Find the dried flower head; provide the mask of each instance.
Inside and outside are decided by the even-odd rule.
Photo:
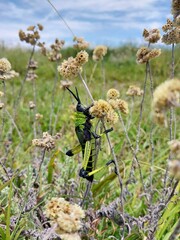
[[[174,177],[175,179],[180,180],[180,160],[170,160],[168,166],[169,164],[169,169],[170,175]]]
[[[75,58],[71,57],[69,57],[66,61],[65,59],[59,67],[58,65],[58,72],[66,79],[72,79],[76,77],[77,77],[78,73],[81,71],[81,67],[77,62]]]
[[[144,29],[143,34],[144,39],[150,43],[154,43],[158,42],[161,37],[160,32],[158,29],[154,29],[147,31],[149,30]]]
[[[111,88],[113,89],[109,89],[107,93],[107,97],[108,101],[110,99],[115,99],[119,98],[120,94],[118,90]]]
[[[39,120],[43,119],[43,115],[39,113],[36,113],[35,115],[35,119],[38,120]]]
[[[39,30],[42,31],[44,29],[43,25],[38,23],[37,25]]]
[[[169,142],[168,143],[168,144],[170,148],[171,153],[177,158],[180,160],[180,140],[175,139],[177,140],[173,140]]]
[[[103,118],[107,116],[108,112],[110,112],[112,109],[111,105],[106,101],[101,99],[99,100],[94,102],[94,104],[90,109],[90,113],[95,117],[99,118]]]
[[[33,101],[29,101],[29,107],[30,109],[34,109],[36,106],[34,102]]]
[[[112,110],[108,112],[106,117],[106,121],[111,124],[113,125],[117,123],[118,121],[118,114],[113,110]]]
[[[65,234],[69,233],[67,234],[77,233],[77,232],[81,227],[81,219],[85,217],[84,211],[83,211],[81,207],[75,204],[71,204],[68,202],[63,198],[52,198],[47,204],[45,208],[46,208],[45,212],[47,217],[51,219],[53,222],[57,224],[56,232],[61,235]]]
[[[172,4],[171,8],[172,6],[171,11],[175,19],[177,16],[178,14],[179,16],[180,10],[180,0],[172,0]]]
[[[176,27],[180,27],[180,13],[175,19],[175,25]]]
[[[152,114],[152,116],[154,120],[154,122],[160,125],[167,127],[167,121],[165,113],[163,110],[155,109],[154,110]]]
[[[152,105],[154,109],[165,109],[172,106],[177,106],[177,105],[179,101],[179,94],[178,94],[180,91],[180,80],[178,79],[170,79],[172,80],[168,80],[162,83],[156,88],[154,92],[154,96],[153,100]]]
[[[1,58],[0,61],[0,74],[6,73],[10,71],[11,69],[11,65],[9,61],[5,58]]]
[[[122,113],[127,114],[129,113],[128,103],[125,101],[121,99],[117,99],[117,101],[118,111],[119,109]]]
[[[71,81],[67,80],[64,80],[60,81],[60,87],[61,89],[66,90],[66,88],[68,88],[74,83]]]
[[[32,145],[35,146],[42,148],[44,148],[48,151],[49,151],[55,148],[55,142],[54,137],[53,137],[47,132],[43,132],[43,137],[40,139],[33,139],[32,141]]]
[[[94,61],[98,61],[102,60],[105,55],[106,55],[107,51],[107,47],[103,45],[99,45],[98,47],[97,45],[93,52],[93,57],[92,57]]]
[[[180,83],[180,80],[178,79],[172,79],[164,82],[157,87],[154,92],[154,97],[152,103],[152,109],[153,115],[157,120],[157,115],[159,118],[160,116],[163,121],[163,114],[165,114],[165,110],[169,108],[170,107],[174,107],[178,106],[179,102]],[[164,117],[165,119],[165,116]]]
[[[39,23],[37,26],[29,26],[27,29],[28,33],[23,32],[25,31],[20,30],[19,33],[19,37],[21,41],[26,41],[24,42],[28,43],[32,45],[35,45],[38,41],[40,38],[39,31],[37,31],[41,29],[40,28],[41,28],[42,31],[42,24],[39,28],[40,25]]]
[[[167,30],[172,30],[174,25],[173,21],[172,21],[169,19],[167,19],[167,23],[166,24],[162,26],[162,30],[165,32],[169,31]]]
[[[37,61],[31,60],[28,65],[29,69],[36,70],[38,66],[38,63],[36,62]]]
[[[118,110],[118,103],[117,99],[109,99],[108,102],[114,110]]]
[[[141,47],[137,52],[136,56],[137,58],[137,63],[142,64],[146,63],[150,60],[154,58],[159,56],[161,53],[161,49],[152,49],[152,50],[146,47]]]
[[[4,108],[5,104],[4,106],[4,103],[0,102],[0,110]]]
[[[38,78],[39,77],[35,74],[34,70],[29,70],[27,74],[26,81],[28,81],[29,82],[34,80]]]
[[[78,42],[77,43],[73,45],[75,49],[76,48],[82,50],[87,49],[89,47],[89,43],[84,40],[84,39],[80,37],[76,37],[76,35],[73,40],[74,42]]]
[[[175,27],[177,28],[173,28],[170,32],[169,30],[168,33],[163,35],[162,39],[162,43],[163,42],[168,45],[175,43],[176,44],[180,43],[180,29],[179,27]]]
[[[81,66],[88,62],[88,60],[89,54],[85,51],[81,51],[78,53],[77,54],[75,59],[80,66]]]
[[[51,43],[50,49],[51,47],[51,51],[47,51],[44,45],[45,44],[42,44],[41,49],[42,53],[48,57],[49,61],[57,61],[61,59],[62,57],[62,53],[61,55],[60,51],[63,47],[65,43],[64,40],[55,39],[55,41],[52,45]]]
[[[144,91],[143,93],[143,89],[142,91],[139,87],[132,85],[130,87],[129,85],[128,91],[127,89],[126,95],[131,96],[139,96],[143,95]]]
[[[81,240],[81,239],[78,233],[61,233],[60,236],[62,240]]]

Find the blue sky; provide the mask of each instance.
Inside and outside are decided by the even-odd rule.
[[[155,27],[159,28],[165,23],[167,18],[171,18],[170,10],[171,0],[65,0],[51,0],[66,21],[76,36],[83,37],[94,46],[98,44],[105,44],[109,46],[116,46],[128,42],[141,43],[143,40],[141,36],[144,28],[150,29]],[[39,23],[44,24],[44,30],[42,33],[42,40],[49,44],[53,42],[55,38],[57,38],[65,40],[67,45],[72,44],[72,34],[58,17],[56,13],[49,4],[47,0],[0,0],[0,33],[0,41],[4,41],[7,45],[12,46],[19,44],[21,44],[18,37],[18,29],[26,30],[27,26]]]

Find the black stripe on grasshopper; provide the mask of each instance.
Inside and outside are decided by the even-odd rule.
[[[91,119],[95,118],[89,113],[89,110],[92,105],[88,107],[86,107],[82,104],[76,87],[76,95],[68,88],[67,87],[68,90],[73,96],[77,101],[76,110],[75,129],[76,134],[78,138],[79,142],[81,146],[83,158],[84,158],[84,154],[85,150],[86,142],[89,141],[91,142],[91,152],[88,161],[86,169],[82,168],[80,169],[79,176],[85,178],[92,183],[93,179],[93,175],[89,176],[88,177],[88,173],[92,172],[94,169],[94,159],[95,153],[94,155],[95,149],[95,139],[100,137],[99,136],[92,132],[92,126],[91,121]],[[66,152],[66,155],[70,156],[74,156],[73,149]]]

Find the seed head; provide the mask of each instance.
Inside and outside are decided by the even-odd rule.
[[[118,111],[119,109],[122,113],[127,114],[129,113],[128,103],[125,101],[121,99],[117,99]]]
[[[60,81],[60,87],[61,89],[66,90],[66,88],[68,88],[74,83],[71,81],[67,80],[64,80]]]
[[[174,177],[175,179],[180,180],[180,160],[169,160],[169,169],[170,175]]]
[[[2,73],[6,73],[10,71],[11,69],[11,65],[9,61],[5,58],[1,58],[0,61],[0,75]]]
[[[84,65],[87,61],[88,63],[88,59],[89,55],[86,51],[81,51],[78,53],[77,54],[75,59],[79,65],[80,66]]]
[[[33,139],[32,141],[32,145],[35,146],[45,149],[48,151],[49,151],[55,148],[55,142],[54,137],[53,137],[47,132],[43,132],[43,137],[40,139]]]
[[[39,30],[42,31],[44,29],[43,25],[38,23],[37,25]]]
[[[102,45],[100,45],[96,47],[93,52],[93,57],[92,57],[94,61],[98,61],[102,60],[105,55],[106,55],[107,51],[107,47]]]
[[[71,204],[68,202],[63,198],[53,198],[46,204],[45,209],[45,213],[48,218],[50,218],[53,222],[57,224],[56,233],[57,233],[64,237],[63,234],[74,234],[78,232],[78,231],[81,227],[81,219],[85,217],[85,214],[81,207],[75,204]]]
[[[89,43],[84,40],[83,38],[79,37],[74,37],[73,41],[78,43],[73,45],[74,47],[74,48],[82,50],[87,49],[89,47]]]
[[[144,91],[143,93],[143,89],[142,91],[139,87],[132,85],[131,85],[126,93],[126,95],[131,96],[139,96],[143,95]]]
[[[171,11],[175,19],[179,14],[180,12],[180,0],[172,0],[172,4],[171,8],[172,6]]]
[[[106,101],[101,99],[99,100],[94,102],[94,104],[90,109],[90,113],[95,117],[99,118],[103,118],[107,116],[108,112],[110,112],[112,109],[111,105]]]
[[[147,31],[149,30],[144,29],[143,34],[145,41],[149,42],[150,43],[154,43],[158,42],[161,37],[160,32],[158,29],[154,29]]]
[[[168,144],[170,148],[171,153],[178,159],[180,160],[180,140],[176,140],[178,139],[174,140],[173,140],[169,142],[168,143]]]
[[[154,58],[159,56],[161,54],[161,50],[159,49],[152,49],[152,50],[146,47],[143,47],[138,50],[136,55],[137,59],[137,61],[136,59],[137,63],[142,64],[146,63],[150,60]]]
[[[77,62],[75,58],[71,57],[67,58],[69,59],[63,61],[62,63],[58,68],[59,73],[66,79],[72,79],[76,77],[77,77],[78,73],[81,71],[81,67]]]
[[[36,106],[34,102],[33,101],[29,101],[29,107],[30,109],[34,109]]]
[[[120,94],[118,90],[111,88],[113,89],[109,89],[107,93],[107,97],[108,101],[110,99],[115,99],[119,98]]]

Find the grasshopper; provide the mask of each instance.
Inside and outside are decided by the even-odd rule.
[[[96,139],[100,138],[102,134],[101,135],[97,135],[96,133],[92,131],[92,125],[91,121],[94,117],[90,114],[89,109],[90,109],[92,105],[88,106],[90,107],[85,107],[81,102],[78,92],[77,87],[76,90],[76,94],[75,94],[68,88],[67,87],[68,90],[73,96],[77,101],[75,117],[75,130],[77,137],[79,141],[79,145],[72,149],[67,151],[65,155],[72,156],[81,151],[82,151],[83,159],[82,166],[79,173],[79,176],[86,179],[90,182],[92,182],[94,177],[94,174],[100,171],[107,166],[112,163],[114,163],[114,160],[111,160],[106,163],[106,165],[101,167],[97,169],[95,169],[95,165],[96,145]],[[107,129],[104,133],[107,133],[113,130],[113,128],[109,128],[111,129]]]

